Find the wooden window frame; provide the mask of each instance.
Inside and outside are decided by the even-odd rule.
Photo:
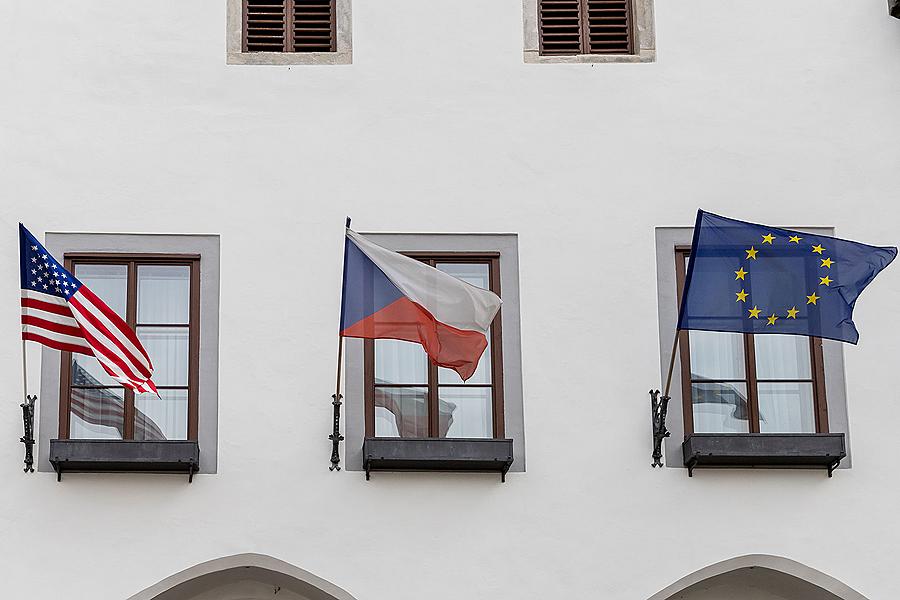
[[[743,344],[745,375],[743,382],[747,385],[749,433],[760,433],[758,394],[758,384],[772,382],[811,382],[813,389],[813,404],[816,428],[816,433],[829,433],[828,411],[825,381],[823,344],[821,338],[809,337],[811,379],[786,379],[778,380],[770,379],[758,380],[756,373],[756,363],[754,334],[743,333]],[[678,348],[681,367],[682,399],[684,434],[686,438],[694,433],[689,330],[680,330]],[[685,278],[685,259],[690,256],[690,246],[677,246],[675,250],[677,293],[678,298],[682,297]]]
[[[76,264],[127,265],[126,322],[133,331],[137,326],[137,267],[147,265],[190,266],[188,338],[189,342],[188,387],[188,417],[187,440],[198,441],[199,401],[200,321],[200,254],[124,253],[101,253],[73,252],[64,254],[65,269],[74,274]],[[71,375],[72,352],[61,352],[59,419],[59,439],[70,439]],[[122,440],[134,440],[134,391],[124,388],[125,417]],[[184,388],[182,386],[157,386],[159,390]],[[164,324],[153,324],[153,326],[164,326]],[[184,323],[176,325],[183,327]]]
[[[490,331],[491,371],[493,439],[505,439],[503,381],[503,373],[501,307],[491,324]],[[407,252],[403,255],[423,261],[432,266],[440,262],[488,264],[489,269],[490,290],[501,297],[500,280],[500,254],[496,252]],[[375,341],[367,338],[364,342],[365,435],[366,438],[375,438]],[[429,360],[428,365],[427,397],[428,401],[428,435],[426,439],[439,438],[439,424],[438,367]]]

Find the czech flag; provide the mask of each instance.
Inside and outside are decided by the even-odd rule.
[[[352,230],[346,229],[341,317],[341,336],[374,339],[394,339],[420,343],[435,365],[453,369],[465,381],[472,376],[487,345],[487,332],[501,305],[501,299],[492,292],[473,286],[435,268],[372,243]]]

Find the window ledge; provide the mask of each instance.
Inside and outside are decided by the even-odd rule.
[[[461,439],[439,438],[410,439],[406,438],[365,438],[363,446],[363,464],[368,480],[371,471],[448,471],[493,472],[500,473],[503,481],[508,470],[513,461],[513,439]]]
[[[702,433],[688,436],[682,446],[684,463],[691,476],[695,467],[745,467],[820,468],[827,469],[829,476],[846,455],[844,433],[822,434],[710,434]]]
[[[159,441],[52,439],[50,443],[50,461],[60,481],[63,471],[76,472],[144,472],[167,473],[187,473],[190,481],[199,467],[199,445],[197,441]]]
[[[284,66],[299,65],[347,65],[352,64],[352,52],[348,50],[339,50],[334,52],[228,52],[226,57],[228,65],[280,65]]]
[[[656,51],[652,49],[642,49],[638,54],[590,54],[568,55],[541,55],[537,49],[524,51],[524,62],[530,64],[583,64],[606,63],[651,63],[656,61]]]

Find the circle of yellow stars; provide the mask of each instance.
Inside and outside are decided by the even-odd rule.
[[[767,320],[767,326],[775,326],[777,321],[783,317],[776,312],[766,316],[758,306],[754,304],[753,308],[748,308],[748,318],[758,320],[761,316]],[[820,255],[820,269],[831,269],[834,262],[831,258],[824,255],[826,249],[820,244],[811,245],[811,252]],[[741,265],[735,273],[735,281],[745,281],[750,272]],[[752,244],[746,251],[745,261],[755,261],[759,252]],[[784,318],[791,319],[796,319],[801,310],[795,305],[785,311]],[[769,233],[761,237],[761,247],[766,244],[773,245],[776,238],[775,234]],[[736,294],[736,302],[746,303],[749,295],[743,287]],[[818,300],[822,298],[813,291],[810,295],[806,296],[807,300],[806,305],[817,305]],[[826,271],[826,275],[819,278],[819,285],[829,287],[834,281]],[[788,243],[800,245],[804,237],[793,235],[789,237]]]

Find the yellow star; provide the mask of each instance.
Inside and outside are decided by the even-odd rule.
[[[826,267],[830,269],[834,261],[832,259],[828,258],[823,258],[825,259],[820,259],[821,261],[821,267]]]
[[[748,309],[749,314],[749,318],[753,318],[758,319],[761,311],[757,306],[753,306],[755,307],[752,309]]]
[[[744,280],[745,276],[748,272],[744,271],[742,267],[737,271],[735,271],[736,277],[736,279]]]
[[[773,244],[775,237],[773,234],[770,233],[762,237],[763,243]]]
[[[822,254],[824,250],[824,247],[820,245],[815,245],[811,248],[813,253]]]
[[[736,293],[737,298],[736,302],[745,302],[747,297],[748,297],[748,292],[747,294],[743,288],[741,291]]]
[[[822,285],[829,286],[832,281],[828,276],[824,276],[826,277],[820,277],[820,285]]]
[[[790,309],[787,310],[787,318],[796,319],[796,317],[799,312],[799,310],[795,306]]]
[[[803,239],[802,237],[796,236],[790,236],[789,243],[794,243],[799,244],[801,239]]]
[[[756,254],[759,252],[752,245],[751,248],[747,250],[746,251],[748,260],[749,259],[757,260],[756,259]]]
[[[814,294],[807,296],[808,301],[807,304],[811,304],[815,305],[817,304],[817,300],[821,298],[815,294],[815,292],[812,293]]]
[[[775,314],[770,315],[772,316],[767,317],[767,325],[774,325],[778,318],[780,318]]]

